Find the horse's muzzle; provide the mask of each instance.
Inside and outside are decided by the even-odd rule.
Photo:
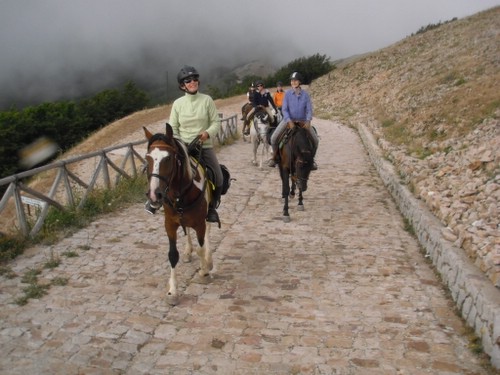
[[[147,195],[150,201],[152,207],[157,208],[161,207],[163,200],[163,194],[160,189],[156,189],[154,192],[148,191]]]

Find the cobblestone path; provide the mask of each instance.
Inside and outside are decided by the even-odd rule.
[[[30,300],[24,307],[12,303],[25,286],[18,277],[11,279],[1,276],[0,305],[0,374],[243,374],[488,374],[470,350],[462,321],[454,314],[454,307],[415,240],[404,228],[403,220],[369,160],[357,135],[350,129],[326,120],[315,120],[321,137],[318,158],[319,170],[312,173],[305,197],[305,212],[296,211],[296,201],[292,201],[290,223],[284,224],[281,217],[280,183],[277,169],[259,169],[251,165],[251,145],[240,140],[219,150],[219,160],[230,168],[234,181],[219,210],[223,229],[211,228],[215,267],[209,284],[199,283],[196,276],[198,260],[179,266],[181,296],[179,305],[171,308],[165,300],[169,271],[167,260],[167,238],[162,226],[163,215],[147,215],[140,204],[97,220],[88,227],[52,246],[40,246],[13,262],[12,268],[19,275],[39,266],[56,254],[63,260],[57,268],[43,271],[39,278],[41,283],[57,278],[69,278],[66,286],[52,286],[43,298]],[[76,252],[78,257],[65,257],[61,253]],[[180,248],[186,239],[181,237]]]

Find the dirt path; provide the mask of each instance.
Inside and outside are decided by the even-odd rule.
[[[236,180],[219,208],[223,229],[211,228],[215,267],[210,284],[196,284],[197,257],[192,264],[181,264],[179,269],[181,297],[179,306],[170,307],[165,300],[168,279],[167,242],[162,226],[162,215],[147,215],[140,204],[101,219],[54,246],[37,248],[37,255],[20,257],[11,265],[18,274],[43,263],[52,255],[75,251],[77,257],[63,257],[59,267],[43,271],[40,279],[68,278],[68,285],[51,288],[45,296],[22,307],[12,303],[25,285],[18,278],[1,280],[0,309],[0,374],[363,374],[488,374],[468,348],[464,328],[434,273],[420,252],[417,241],[405,231],[402,219],[355,133],[350,129],[325,120],[315,120],[322,138],[318,159],[320,169],[312,174],[305,198],[305,212],[298,212],[292,202],[291,223],[284,224],[281,217],[280,181],[276,169],[259,169],[251,165],[250,145],[240,140],[219,150],[220,161],[228,166]]]

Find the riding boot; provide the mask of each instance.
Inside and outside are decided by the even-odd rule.
[[[218,214],[216,210],[220,202],[221,192],[222,194],[222,188],[217,186],[214,190],[211,201],[209,204],[207,216],[206,220],[207,222],[218,223],[218,227],[221,228],[221,223]]]
[[[249,135],[250,133],[250,125],[246,118],[244,121],[243,132],[244,135]]]
[[[278,146],[273,144],[272,147],[273,151],[273,155],[270,161],[268,166],[272,168],[276,167],[276,166],[279,162],[279,157]]]
[[[315,156],[317,151],[317,147],[318,146],[314,147],[313,154],[313,158],[311,170],[312,171],[318,170],[318,166],[315,160]]]

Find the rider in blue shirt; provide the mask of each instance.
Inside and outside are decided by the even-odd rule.
[[[311,121],[313,116],[312,103],[309,93],[301,88],[300,86],[303,79],[300,73],[294,72],[290,77],[292,88],[285,93],[282,109],[283,115],[283,119],[274,132],[271,138],[271,142],[273,149],[273,157],[268,165],[274,168],[279,160],[279,155],[278,148],[276,144],[286,126],[288,125],[293,126],[294,123],[299,122],[304,123],[304,127],[309,131],[312,140],[314,144],[314,154],[316,153],[319,141],[316,132],[311,125]],[[312,170],[316,170],[318,165],[314,162]]]

